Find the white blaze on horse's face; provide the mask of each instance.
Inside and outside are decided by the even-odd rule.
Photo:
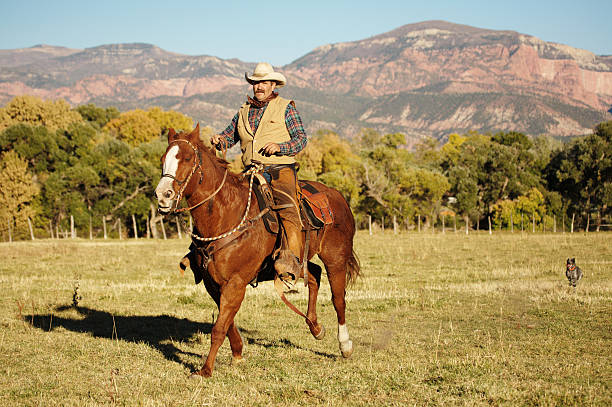
[[[172,206],[173,201],[172,200],[176,194],[172,186],[173,181],[173,177],[176,177],[179,163],[177,156],[179,152],[179,147],[174,144],[167,152],[163,164],[162,175],[169,175],[172,177],[166,176],[162,176],[155,190],[155,193],[158,200],[158,207],[162,210],[169,210]]]

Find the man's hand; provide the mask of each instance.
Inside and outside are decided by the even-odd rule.
[[[218,134],[212,134],[210,138],[211,143],[213,146],[217,146],[221,141],[222,136]]]
[[[270,142],[265,145],[259,150],[260,154],[267,156],[270,156],[276,154],[280,152],[280,146],[276,143],[274,143]]]

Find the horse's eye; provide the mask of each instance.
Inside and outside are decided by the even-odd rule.
[[[191,161],[191,157],[187,157],[188,158],[184,158],[186,159],[184,160],[188,162]]]

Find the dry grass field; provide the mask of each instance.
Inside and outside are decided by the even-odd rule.
[[[232,365],[228,341],[220,350],[214,375],[211,379],[187,379],[191,371],[201,366],[201,354],[207,352],[216,309],[202,285],[195,286],[191,274],[179,275],[177,264],[189,243],[186,239],[122,241],[54,240],[0,244],[0,405],[5,406],[320,406],[557,405],[596,406],[611,405],[612,361],[612,233],[537,234],[439,233],[368,234],[360,231],[355,240],[364,276],[347,292],[347,322],[356,351],[350,359],[341,359],[336,338],[337,327],[327,280],[323,277],[318,316],[328,330],[325,340],[315,342],[303,321],[283,305],[269,282],[249,289],[236,319],[246,343],[243,364]],[[570,289],[564,275],[566,257],[575,257],[584,274],[576,290]],[[304,310],[306,293],[302,286],[289,298]]]

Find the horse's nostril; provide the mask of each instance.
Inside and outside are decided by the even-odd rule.
[[[172,198],[173,194],[173,191],[171,190],[167,190],[164,194],[165,198],[169,199]]]

